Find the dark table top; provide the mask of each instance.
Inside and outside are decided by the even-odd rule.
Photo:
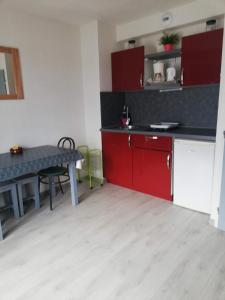
[[[103,132],[116,132],[120,133],[137,134],[151,135],[168,136],[176,138],[187,139],[199,140],[208,141],[215,141],[216,137],[216,130],[214,129],[202,128],[196,128],[178,127],[173,129],[165,130],[160,130],[147,128],[144,126],[140,126],[136,128],[131,130],[123,128],[119,126],[108,126],[110,127],[105,127],[101,128],[102,133]]]
[[[53,146],[42,146],[38,147],[30,148],[24,150],[22,154],[14,155],[10,153],[6,153],[0,154],[0,182],[12,179],[16,177],[24,175],[30,173],[35,173],[43,169],[63,163],[68,163],[72,161],[76,162],[82,158],[81,154],[75,150],[64,149]]]

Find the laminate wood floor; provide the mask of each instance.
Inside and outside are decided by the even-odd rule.
[[[152,198],[146,195],[111,185],[107,184],[102,188],[98,189],[85,197],[78,207],[72,208],[69,189],[63,196],[59,195],[55,201],[56,208],[51,213],[47,204],[37,212],[29,213],[17,228],[13,228],[8,236],[0,245],[0,300],[31,300],[35,299],[46,300],[153,300],[225,300],[225,233],[219,231],[208,224],[208,216],[175,206],[168,202]]]

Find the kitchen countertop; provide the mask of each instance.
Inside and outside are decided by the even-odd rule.
[[[100,129],[102,132],[115,132],[119,133],[136,134],[152,135],[165,136],[170,136],[175,138],[186,139],[205,141],[215,141],[216,137],[216,130],[214,129],[202,128],[196,128],[180,127],[167,130],[148,129],[144,126],[137,126],[133,129],[123,128],[118,125],[114,125],[116,126],[110,126],[104,127]]]

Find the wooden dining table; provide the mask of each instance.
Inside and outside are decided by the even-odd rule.
[[[21,154],[16,154],[6,153],[0,154],[0,182],[8,181],[17,177],[32,173],[37,173],[41,170],[54,166],[62,164],[68,164],[69,174],[70,178],[71,194],[72,205],[76,206],[79,203],[78,198],[77,186],[76,171],[76,165],[79,161],[83,159],[82,155],[76,150],[65,149],[54,146],[44,145],[46,146],[42,146],[24,149]]]

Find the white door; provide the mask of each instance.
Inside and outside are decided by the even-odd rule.
[[[204,142],[184,140],[175,140],[174,145],[174,204],[198,211],[206,213],[210,213],[211,203],[212,183],[213,173],[214,155],[214,151],[215,147],[213,142]]]

